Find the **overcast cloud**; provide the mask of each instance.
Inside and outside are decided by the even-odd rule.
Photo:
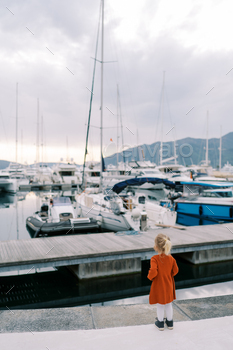
[[[105,60],[118,62],[104,64],[104,146],[108,145],[111,139],[116,142],[117,109],[116,86],[119,85],[125,145],[137,145],[137,131],[139,143],[151,143],[161,139],[161,123],[159,119],[163,74],[165,70],[165,84],[163,141],[189,137],[206,137],[206,115],[209,110],[209,137],[219,137],[221,124],[224,135],[232,130],[233,82],[233,45],[231,37],[233,26],[231,16],[233,5],[230,1],[203,1],[169,0],[157,1],[105,0]],[[90,93],[85,87],[91,88],[93,64],[99,15],[100,1],[89,0],[7,1],[2,0],[0,6],[0,143],[1,159],[15,160],[16,83],[18,82],[18,120],[19,160],[33,162],[36,156],[37,98],[40,102],[40,119],[43,114],[44,124],[43,128],[44,160],[56,161],[67,156],[72,157],[77,163],[81,163],[83,159]],[[99,131],[100,115],[100,66],[98,62],[96,73],[90,138],[89,157],[98,159]],[[173,130],[165,135],[174,126]]]

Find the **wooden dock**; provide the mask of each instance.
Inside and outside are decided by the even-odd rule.
[[[154,239],[158,233],[162,232],[170,237],[173,244],[172,254],[189,254],[215,251],[227,249],[233,250],[233,223],[217,225],[199,226],[186,227],[186,230],[178,230],[173,228],[153,230],[136,235],[121,235],[113,233],[106,233],[82,235],[52,237],[23,240],[18,240],[4,241],[0,242],[0,272],[18,270],[29,270],[33,268],[67,266],[108,261],[139,258],[142,260],[149,260],[155,253],[153,249]],[[227,260],[233,259],[232,253]],[[214,254],[218,259],[218,254]]]

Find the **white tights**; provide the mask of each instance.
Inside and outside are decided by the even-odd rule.
[[[173,310],[172,303],[169,303],[164,305],[160,304],[157,304],[157,315],[158,319],[160,322],[164,320],[164,310],[166,310],[166,316],[168,321],[174,320],[173,319]]]

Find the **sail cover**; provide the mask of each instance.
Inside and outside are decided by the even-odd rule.
[[[142,177],[138,178],[135,178],[123,181],[116,184],[114,186],[111,190],[118,194],[119,193],[124,190],[127,186],[140,186],[147,182],[154,184],[158,184],[162,183],[166,186],[170,187],[171,188],[175,188],[175,183],[172,182],[168,180],[159,178],[149,177]]]

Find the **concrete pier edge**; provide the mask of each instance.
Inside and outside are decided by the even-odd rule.
[[[80,330],[100,329],[153,324],[156,316],[156,305],[142,304],[135,304],[132,305],[98,306],[92,305],[75,307],[47,309],[18,310],[10,309],[6,306],[6,310],[0,310],[0,330],[1,334],[6,333],[42,332],[55,331]],[[183,300],[177,300],[173,302],[174,316],[174,322],[201,320],[206,319],[224,317],[233,315],[233,295]]]

